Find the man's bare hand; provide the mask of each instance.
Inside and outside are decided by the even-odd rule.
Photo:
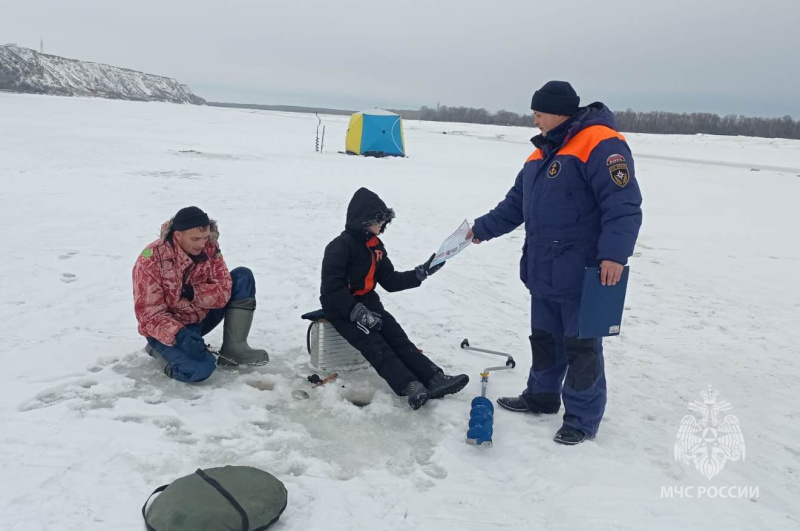
[[[483,241],[479,239],[474,237],[474,235],[472,231],[472,229],[470,229],[465,239],[472,239],[472,243],[477,244],[479,244]]]
[[[617,284],[621,278],[624,267],[623,265],[609,260],[603,260],[600,265],[600,275],[601,285],[607,285],[612,286]]]

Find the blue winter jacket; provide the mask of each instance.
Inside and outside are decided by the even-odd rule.
[[[487,214],[474,220],[473,233],[478,239],[487,240],[506,234],[525,222],[526,236],[520,264],[520,276],[534,297],[564,301],[580,299],[584,267],[598,265],[603,259],[625,264],[632,254],[642,220],[641,195],[635,176],[633,158],[624,137],[617,131],[613,113],[599,101],[581,109],[569,122],[555,129],[546,137],[539,135],[531,140],[538,147],[527,160],[505,198]]]

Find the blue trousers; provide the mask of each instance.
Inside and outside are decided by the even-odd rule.
[[[607,397],[603,355],[602,338],[586,339],[577,339],[578,331],[579,301],[563,302],[533,298],[531,312],[531,333],[532,363],[526,389],[520,396],[532,410],[548,413],[558,412],[563,398],[565,411],[563,419],[565,425],[581,430],[589,437],[595,437],[604,413]]]
[[[149,336],[146,341],[171,366],[173,379],[184,382],[199,382],[208,378],[214,371],[216,367],[216,358],[207,351],[202,359],[197,360],[176,346],[166,345]],[[255,297],[255,281],[252,271],[245,267],[237,267],[231,271],[232,283],[232,293],[230,301],[245,299]],[[185,325],[187,329],[194,330],[204,336],[210,332],[224,319],[226,308],[212,309],[201,322]]]

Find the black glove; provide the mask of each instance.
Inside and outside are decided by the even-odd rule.
[[[372,329],[379,331],[382,326],[381,314],[371,311],[361,303],[357,303],[350,314],[350,320],[356,324],[360,330],[366,334],[369,334],[369,330]]]
[[[197,332],[184,327],[180,329],[176,335],[176,346],[188,354],[193,358],[198,359],[202,359],[207,351],[206,345],[201,335]]]
[[[442,262],[436,265],[431,267],[431,263],[435,256],[435,252],[425,263],[420,265],[415,268],[415,274],[417,278],[420,282],[424,281],[427,277],[433,274],[443,267],[446,262]]]
[[[194,297],[194,289],[192,285],[190,284],[183,284],[181,292],[181,297],[186,299],[190,301],[192,301]]]

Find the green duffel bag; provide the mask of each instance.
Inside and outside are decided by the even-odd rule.
[[[199,469],[194,473],[176,480],[155,490],[141,509],[148,531],[257,531],[265,530],[278,520],[287,505],[287,491],[283,483],[270,474],[256,468],[243,466],[227,466],[203,470]],[[161,491],[161,493],[147,509],[151,497]]]

